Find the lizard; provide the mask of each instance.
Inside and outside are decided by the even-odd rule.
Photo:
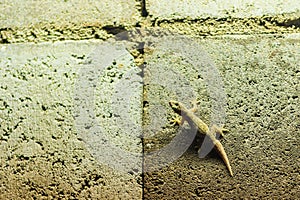
[[[216,140],[216,134],[221,134],[219,135],[224,136],[224,132],[228,132],[228,130],[223,128],[219,128],[218,126],[214,125],[210,128],[198,117],[193,113],[197,110],[197,106],[195,101],[191,103],[193,103],[193,108],[189,109],[188,109],[181,103],[177,101],[173,100],[172,99],[169,103],[169,104],[174,111],[178,114],[181,115],[181,120],[177,119],[173,119],[174,123],[177,123],[181,125],[186,121],[188,122],[190,126],[195,126],[198,128],[198,132],[209,137],[213,144],[215,149],[225,164],[231,176],[233,176],[233,173],[226,153],[223,146],[217,138]]]

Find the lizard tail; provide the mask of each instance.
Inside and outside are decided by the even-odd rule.
[[[233,175],[233,174],[228,158],[226,153],[224,149],[222,144],[217,140],[215,142],[215,148],[221,157],[225,164],[228,169],[229,172],[232,177]]]

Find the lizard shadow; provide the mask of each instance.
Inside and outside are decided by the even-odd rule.
[[[185,130],[187,133],[192,132],[198,131],[193,141],[188,149],[187,148],[186,154],[187,154],[198,159],[208,159],[206,158],[213,159],[219,159],[219,156],[217,152],[213,147],[213,143],[209,140],[205,140],[206,136],[202,134],[200,134],[198,130],[194,127],[190,127]],[[204,157],[203,154],[200,158],[199,153],[199,152],[204,153]]]

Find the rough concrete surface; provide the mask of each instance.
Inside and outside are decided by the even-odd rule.
[[[261,16],[266,15],[276,15],[280,14],[285,13],[299,12],[300,7],[298,2],[293,0],[283,1],[285,0],[279,0],[275,2],[270,0],[261,1],[251,0],[244,1],[230,0],[218,0],[212,1],[204,0],[200,1],[194,0],[174,0],[170,1],[164,0],[163,1],[157,0],[150,0],[146,1],[146,5],[149,12],[152,16],[164,19],[172,19],[183,18],[187,17],[195,19],[200,18],[208,18],[206,17],[215,18],[213,17],[222,18],[230,17],[237,18],[244,18]]]
[[[224,87],[227,99],[225,127],[231,131],[221,140],[227,153],[233,169],[234,177],[230,176],[223,162],[214,151],[203,159],[198,158],[197,152],[204,138],[198,137],[182,157],[160,170],[147,172],[144,179],[144,199],[234,199],[243,198],[252,199],[256,198],[263,199],[290,199],[299,199],[299,141],[300,103],[299,99],[300,89],[300,73],[299,69],[300,49],[300,39],[297,35],[284,38],[278,38],[271,36],[249,37],[239,37],[241,36],[200,39],[198,41],[209,54],[215,63],[224,82]],[[200,100],[197,114],[209,125],[212,120],[213,110],[209,88],[210,83],[205,84],[205,79],[197,69],[180,54],[160,52],[149,65],[152,76],[165,75],[170,75],[166,78],[173,87],[162,87],[163,82],[158,80],[147,87],[147,93],[161,98],[148,98],[149,111],[154,104],[155,106],[150,112],[158,113],[153,116],[161,115],[163,122],[154,125],[158,131],[146,140],[145,151],[153,151],[163,147],[172,141],[179,133],[179,129],[174,129],[167,120],[172,112],[168,105],[170,99],[181,100],[187,105],[191,106],[189,102],[194,99]],[[201,57],[202,51],[196,51],[195,45],[191,45],[190,49],[180,45],[184,50]],[[187,126],[183,129],[189,134],[194,132]],[[153,160],[145,160],[145,166],[152,165]],[[163,107],[167,114],[156,109]],[[185,145],[184,142],[176,147],[178,149]],[[178,42],[174,40],[169,44]],[[175,153],[171,151],[170,156]]]
[[[125,152],[141,152],[142,147],[139,139],[132,130],[130,135],[117,130],[111,126],[116,119],[112,114],[113,110],[111,106],[109,93],[113,93],[116,85],[123,80],[131,69],[137,69],[130,54],[123,50],[116,50],[95,41],[91,42],[78,42],[34,44],[1,45],[0,65],[1,123],[0,138],[1,144],[0,199],[60,199],[90,199],[133,198],[140,199],[142,194],[141,179],[138,173],[141,169],[142,163],[135,161],[134,168],[119,169],[104,161],[105,151],[101,147],[101,141],[97,140],[98,144],[93,144],[90,138],[98,132],[91,132],[87,124],[81,124],[80,118],[86,109],[97,109],[92,117],[97,119],[113,146],[119,146]],[[87,87],[82,90],[86,85],[80,78],[96,67],[101,69],[95,81],[96,87]],[[132,108],[122,110],[136,112],[134,116],[138,118],[141,108],[136,102]],[[141,95],[138,90],[130,92],[131,96],[138,100]],[[113,62],[108,58],[101,62],[101,57],[105,56],[109,52],[113,57]],[[88,93],[87,89],[94,90],[94,96],[80,96]],[[109,157],[113,162],[119,162],[119,158]],[[91,80],[92,76],[86,76],[82,80]],[[90,100],[93,105],[85,105]],[[122,100],[114,100],[115,104]],[[100,97],[105,93],[105,98]]]
[[[120,1],[104,0],[100,1],[80,0],[59,0],[53,1],[49,0],[41,1],[36,1],[28,0],[21,2],[17,0],[8,1],[6,0],[2,0],[0,9],[1,15],[1,26],[8,27],[32,26],[32,25],[53,23],[58,24],[65,25],[69,23],[77,24],[86,23],[98,23],[102,25],[113,24],[122,24],[124,25],[134,23],[137,19],[139,15],[135,8],[136,2],[134,1]]]
[[[1,0],[0,8],[0,199],[300,199],[299,153],[300,119],[299,95],[300,91],[300,5],[297,1],[240,1],[224,0],[163,1],[145,0],[115,1],[62,0],[48,1],[14,1]],[[231,130],[221,140],[233,169],[234,176],[230,177],[225,165],[216,153],[207,148],[205,157],[200,159],[197,152],[205,138],[196,135],[196,130],[185,124],[181,127],[171,125],[171,120],[176,116],[167,103],[171,99],[179,100],[191,107],[190,100],[198,99],[199,110],[195,113],[207,124],[217,123]],[[120,46],[121,40],[127,45],[127,50]],[[178,33],[186,36],[180,39]]]
[[[2,0],[0,3],[0,27],[2,42],[6,43],[17,42],[30,42],[45,41],[70,40],[95,39],[107,39],[109,36],[106,31],[111,27],[115,27],[114,31],[123,30],[125,29],[123,27],[131,26],[138,21],[139,15],[139,5],[135,0],[127,1],[117,1],[107,0],[103,1],[77,0],[62,0],[54,1],[50,0],[42,1],[33,1],[29,0],[20,2],[16,0],[10,1]]]

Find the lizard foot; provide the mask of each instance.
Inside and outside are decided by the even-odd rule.
[[[225,133],[231,132],[229,130],[222,127],[221,128],[216,126],[217,125],[213,125],[212,130],[213,128],[213,132],[218,134],[223,138],[226,140],[225,135]]]
[[[178,116],[174,117],[170,120],[170,122],[171,126],[175,126],[176,124],[181,125],[182,125],[184,121],[182,117]]]
[[[222,135],[220,136],[226,140],[225,135],[223,134],[231,132],[229,130],[224,128],[220,128],[219,134]]]

